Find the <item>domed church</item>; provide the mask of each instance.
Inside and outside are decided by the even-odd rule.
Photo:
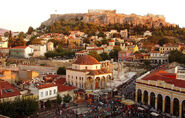
[[[106,69],[101,67],[101,63],[99,62],[93,57],[89,55],[84,55],[86,56],[81,56],[72,64],[72,68],[70,68],[66,69],[66,77],[67,83],[78,88],[84,89],[87,90],[95,90],[108,88],[107,83],[107,82],[111,81],[112,76],[112,72],[111,72]]]

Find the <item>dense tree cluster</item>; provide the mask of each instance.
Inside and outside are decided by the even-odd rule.
[[[20,32],[18,36],[14,37],[13,38],[12,33],[10,30],[9,34],[8,38],[9,36],[8,45],[10,47],[21,46],[25,46],[26,44],[25,40],[24,42],[25,34],[22,32]]]
[[[58,57],[65,58],[69,58],[74,56],[75,54],[75,52],[70,49],[64,49],[61,47],[60,47],[55,50],[57,51],[49,51],[45,53],[45,57],[50,58]]]
[[[72,99],[72,97],[68,94],[66,95],[64,95],[63,100],[64,103],[69,103]]]
[[[66,68],[64,67],[59,67],[57,71],[57,74],[60,75],[66,75]]]
[[[114,49],[108,54],[104,52],[105,53],[99,54],[95,51],[90,52],[89,55],[93,56],[94,57],[99,61],[101,61],[110,60],[111,58],[115,60],[116,62],[118,59],[118,52],[121,51],[120,47],[114,47]]]
[[[182,53],[182,52],[175,50],[173,51],[171,51],[169,55],[169,60],[170,64],[172,62],[177,62],[181,64],[185,64],[185,54]]]
[[[25,117],[37,112],[39,107],[39,106],[38,102],[34,99],[29,98],[25,99],[21,98],[23,99],[18,98],[14,101],[5,101],[0,103],[0,114],[8,116],[12,118],[16,118],[14,117],[18,118]]]

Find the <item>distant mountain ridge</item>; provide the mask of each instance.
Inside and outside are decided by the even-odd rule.
[[[105,24],[115,24],[117,23],[122,24],[126,23],[134,25],[140,25],[138,24],[144,25],[148,25],[146,26],[150,27],[171,26],[175,27],[178,25],[174,24],[171,24],[166,22],[165,17],[161,15],[157,15],[149,14],[145,16],[142,16],[134,14],[128,15],[124,14],[120,14],[116,13],[116,10],[88,10],[88,13],[84,13],[82,14],[78,13],[74,14],[51,14],[49,19],[43,22],[42,25],[48,26],[52,24],[58,20],[65,19],[63,20],[77,19],[87,23]]]

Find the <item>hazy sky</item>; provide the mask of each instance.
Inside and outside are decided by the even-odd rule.
[[[145,15],[148,13],[163,15],[166,17],[167,22],[179,24],[181,27],[185,27],[185,0],[0,0],[0,28],[5,28],[14,31],[27,31],[27,30],[29,26],[33,26],[34,28],[39,27],[41,23],[49,18],[51,13],[56,13],[60,14],[69,13],[85,13],[90,9],[116,9],[118,13],[130,14],[133,13],[140,15]]]

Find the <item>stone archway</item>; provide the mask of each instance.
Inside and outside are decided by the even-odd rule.
[[[142,93],[141,89],[138,89],[137,92],[137,102],[140,103],[141,103],[142,99]]]
[[[185,100],[183,101],[182,102],[182,112],[181,110],[182,114],[182,118],[185,118]]]
[[[88,77],[87,79],[86,88],[89,89],[93,89],[93,78],[92,77]]]
[[[145,89],[144,94],[144,101],[143,101],[145,105],[148,105],[148,93]]]
[[[95,82],[95,89],[100,89],[100,77],[96,77]]]
[[[158,94],[157,99],[157,110],[162,111],[163,103],[163,98],[161,94]]]
[[[106,86],[105,78],[104,75],[101,79],[101,87],[103,90]]]
[[[166,113],[170,113],[171,104],[171,100],[169,96],[166,96],[165,99],[165,111]]]
[[[173,103],[173,115],[178,116],[179,116],[179,100],[176,98],[174,98]]]
[[[156,93],[152,92],[150,94],[150,103],[151,107],[155,108],[155,94]]]

